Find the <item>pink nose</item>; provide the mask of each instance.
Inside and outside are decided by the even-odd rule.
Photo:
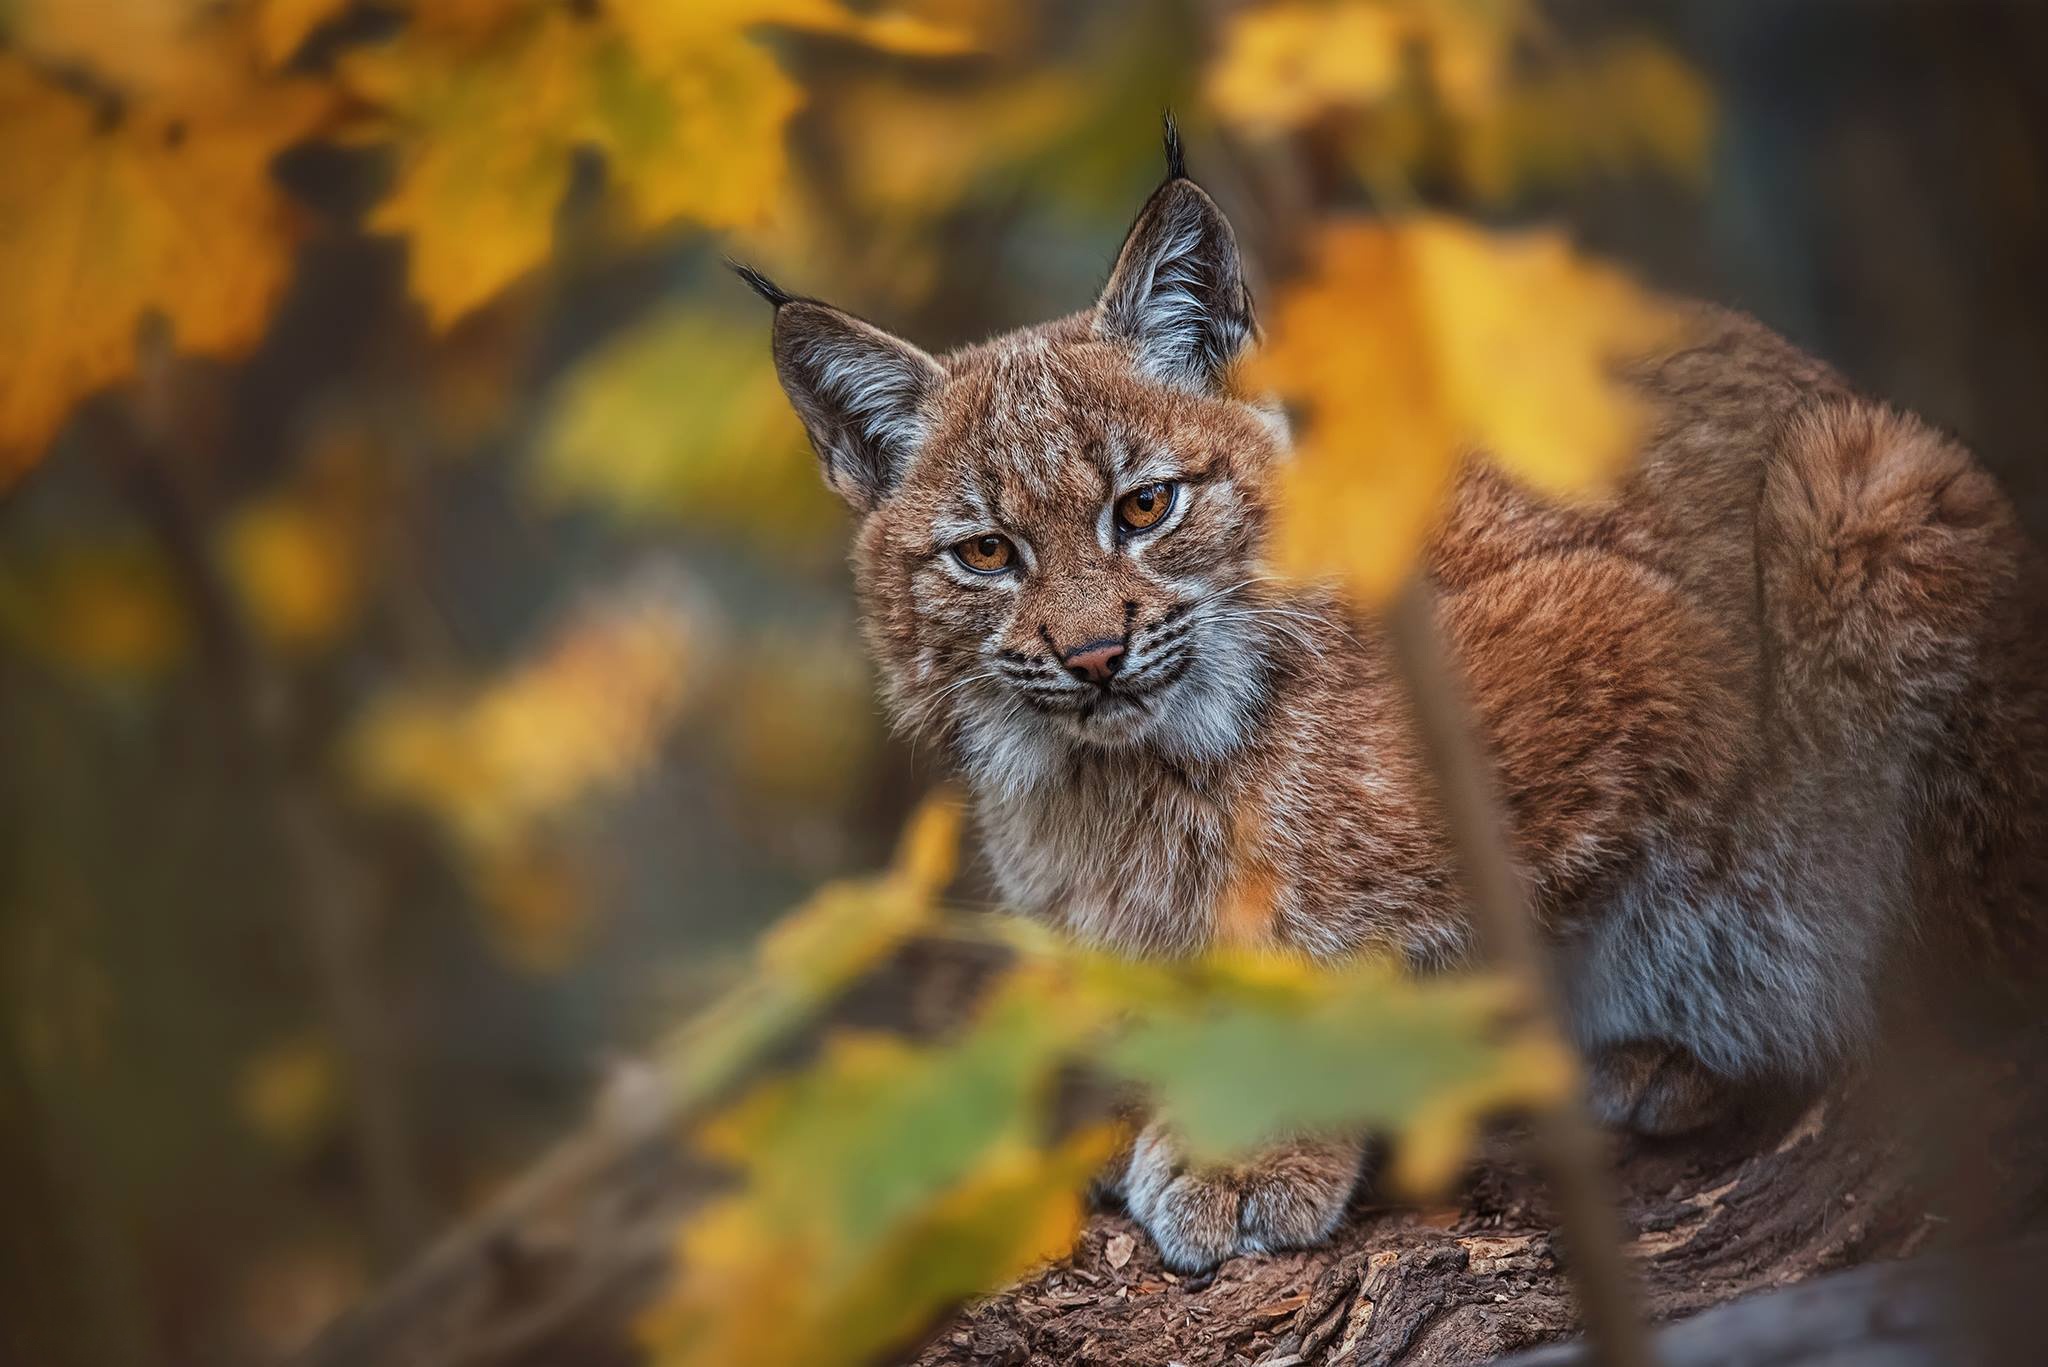
[[[1068,652],[1063,658],[1064,665],[1076,679],[1105,686],[1121,668],[1125,651],[1124,643],[1117,640],[1105,640],[1090,643]]]

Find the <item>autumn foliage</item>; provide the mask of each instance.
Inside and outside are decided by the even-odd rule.
[[[974,279],[941,256],[1033,188],[1041,238],[1085,221],[1104,252],[1148,177],[1158,108],[1175,101],[1199,155],[1235,159],[1216,185],[1295,209],[1261,224],[1252,245],[1286,273],[1263,304],[1269,342],[1243,379],[1286,400],[1297,429],[1279,556],[1290,573],[1340,577],[1371,602],[1400,587],[1459,460],[1477,446],[1546,488],[1596,487],[1636,435],[1610,365],[1676,324],[1625,279],[1542,226],[1499,230],[1453,215],[1590,173],[1696,174],[1711,121],[1704,87],[1671,53],[1633,35],[1580,48],[1517,0],[1289,0],[1090,19],[1078,40],[994,0],[596,0],[14,1],[0,16],[0,484],[20,498],[90,461],[159,512],[97,537],[47,537],[9,557],[0,581],[0,634],[55,678],[144,695],[200,671],[262,777],[255,803],[280,817],[279,860],[307,871],[277,903],[331,893],[362,829],[390,822],[442,863],[499,961],[524,974],[560,973],[591,949],[619,892],[606,813],[646,786],[675,745],[770,814],[761,844],[801,882],[860,853],[814,833],[901,811],[909,780],[886,764],[836,598],[779,634],[734,630],[776,585],[639,563],[667,536],[829,582],[842,531],[771,373],[762,323],[718,279],[712,258],[739,249],[811,288],[864,280],[862,304],[926,315],[959,332],[988,321],[938,288]],[[664,1087],[728,1190],[677,1234],[676,1282],[643,1331],[658,1362],[858,1363],[911,1340],[945,1309],[1064,1251],[1080,1221],[1084,1184],[1120,1141],[1110,1116],[1055,1125],[1054,1089],[1078,1067],[1148,1090],[1214,1153],[1287,1129],[1371,1125],[1396,1138],[1407,1190],[1443,1188],[1484,1116],[1565,1099],[1572,1066],[1512,977],[1415,984],[1384,964],[1333,975],[1252,957],[1174,966],[1111,964],[949,902],[959,816],[942,796],[918,811],[887,873],[828,885],[684,996],[700,1008],[660,1046]],[[319,1013],[246,1050],[226,1104],[273,1149],[311,1152],[336,1131],[405,1241],[421,1234],[400,1104],[377,1096],[383,1049],[357,931],[314,915],[299,927],[323,981]],[[331,393],[280,425],[264,476],[212,479],[213,402],[267,346],[320,253],[383,242],[403,288],[362,364],[378,386]],[[600,566],[474,651],[420,587],[432,488],[482,479],[566,546],[601,540]],[[1012,964],[957,1038],[834,1033],[801,1068],[769,1068],[850,984],[914,934],[999,941]],[[68,987],[33,1027],[48,1060],[93,1035]],[[1057,312],[1024,281],[990,281],[989,317]],[[608,289],[652,299],[593,324],[576,309]],[[213,513],[192,524],[190,487],[202,467]]]

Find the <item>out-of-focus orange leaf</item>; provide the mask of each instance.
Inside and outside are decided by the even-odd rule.
[[[274,66],[282,65],[290,60],[313,32],[351,8],[356,0],[255,0],[255,29],[259,53],[266,62]]]
[[[535,655],[486,688],[465,694],[434,690],[390,695],[372,708],[357,727],[351,747],[355,773],[369,791],[422,807],[438,816],[470,850],[495,851],[514,847],[536,826],[588,796],[622,786],[643,770],[691,694],[701,620],[685,589],[665,574],[632,584],[612,597],[594,599],[560,628]]]
[[[126,378],[137,363],[137,325],[154,314],[168,323],[179,351],[212,356],[234,355],[257,341],[290,271],[297,234],[295,217],[269,174],[276,153],[311,134],[326,116],[330,101],[313,86],[269,83],[244,87],[232,112],[139,96],[114,111],[42,76],[13,54],[0,52],[0,280],[0,331],[10,342],[0,366],[0,484],[30,466],[77,399]]]
[[[398,155],[397,182],[370,219],[372,228],[409,239],[412,286],[436,327],[448,327],[545,259],[577,151],[588,147],[604,154],[608,181],[633,232],[647,233],[684,221],[723,228],[756,220],[771,207],[787,167],[782,131],[804,96],[750,32],[761,23],[826,31],[899,52],[957,51],[958,43],[926,23],[888,14],[856,16],[829,0],[722,0],[681,6],[662,0],[621,0],[589,11],[561,5],[504,4],[477,22],[462,22],[473,7],[426,6],[421,19],[385,45],[352,54],[341,67],[350,89],[380,111],[363,136],[392,144]]]
[[[226,568],[257,628],[288,649],[313,648],[333,638],[353,617],[361,598],[362,576],[357,539],[326,510],[294,497],[278,495],[240,510],[225,529],[224,549]]]
[[[1391,94],[1401,80],[1405,48],[1415,33],[1406,9],[1383,3],[1334,4],[1294,0],[1236,10],[1224,24],[1220,52],[1208,75],[1208,94],[1219,115],[1255,133],[1286,132],[1334,110],[1351,109],[1379,102]]]
[[[370,544],[384,496],[387,468],[376,443],[361,432],[343,425],[317,435],[302,470],[281,486],[237,508],[217,532],[217,554],[250,622],[270,641],[287,652],[311,652],[333,642],[355,621],[367,591],[371,559]]]
[[[595,907],[590,868],[577,841],[584,804],[624,788],[652,762],[662,739],[694,696],[706,624],[687,586],[670,573],[647,574],[572,614],[533,655],[487,685],[467,690],[432,688],[394,692],[371,706],[350,738],[349,764],[366,792],[422,810],[445,829],[486,913],[493,942],[511,962],[536,973],[558,970],[583,941]]]
[[[1298,573],[1342,575],[1369,598],[1389,595],[1408,573],[1464,456],[1481,449],[1514,474],[1555,492],[1594,488],[1632,454],[1641,413],[1611,372],[1618,360],[1653,349],[1675,335],[1673,316],[1616,273],[1580,260],[1553,234],[1496,235],[1443,218],[1395,222],[1335,224],[1320,234],[1309,274],[1278,298],[1269,344],[1251,365],[1251,377],[1305,410],[1298,458],[1288,466],[1278,553]]]
[[[234,35],[206,0],[10,0],[0,7],[0,32],[15,49],[52,68],[75,68],[90,71],[95,79],[129,93],[146,92],[159,96],[171,90],[192,94],[231,45]]]
[[[1499,99],[1508,83],[1508,57],[1516,37],[1526,30],[1530,15],[1522,0],[1279,0],[1238,10],[1225,22],[1219,50],[1208,72],[1208,92],[1220,115],[1253,133],[1286,133],[1330,116],[1353,115],[1381,107],[1398,94],[1409,93],[1410,54],[1418,58],[1438,102],[1459,116],[1483,113]]]
[[[1641,164],[1692,174],[1703,165],[1711,121],[1711,101],[1703,79],[1672,51],[1644,37],[1617,39],[1584,54],[1548,39],[1537,8],[1524,0],[1277,0],[1236,10],[1226,21],[1205,81],[1213,103],[1223,119],[1256,136],[1278,136],[1314,127],[1337,133],[1353,165],[1370,185],[1405,195],[1418,172],[1492,198],[1594,169],[1621,169]]]

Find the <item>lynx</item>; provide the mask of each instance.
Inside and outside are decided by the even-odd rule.
[[[2031,559],[2002,494],[1965,451],[1919,421],[1857,395],[1838,375],[1746,317],[1697,304],[1687,341],[1627,370],[1657,420],[1613,496],[1587,507],[1546,501],[1473,452],[1422,562],[1496,773],[1533,904],[1556,954],[1570,1032],[1588,1060],[1594,1110],[1610,1124],[1661,1135],[1704,1124],[1744,1088],[1812,1086],[1868,1045],[1898,949],[1950,938],[1997,949],[2025,924],[2042,835],[2043,672]],[[740,271],[774,307],[773,360],[833,487],[858,519],[852,565],[887,708],[905,731],[943,746],[971,793],[992,874],[1007,900],[1087,941],[1134,955],[1188,955],[1226,938],[1328,961],[1379,951],[1429,971],[1468,960],[1474,934],[1375,620],[1329,589],[1281,582],[1262,561],[1289,430],[1281,413],[1236,389],[1234,364],[1256,340],[1253,304],[1233,229],[1187,172],[1169,130],[1167,176],[1134,222],[1100,298],[1087,310],[938,357],[846,313]],[[1360,1172],[1360,1144],[1302,1139],[1224,1169],[1190,1166],[1159,1124],[1141,1133],[1115,1185],[1173,1267],[1197,1271],[1231,1255],[1321,1241],[1339,1220]]]

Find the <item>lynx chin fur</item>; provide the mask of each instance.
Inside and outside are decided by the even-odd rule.
[[[1916,419],[1860,397],[1831,371],[1746,317],[1701,307],[1684,349],[1640,360],[1630,373],[1658,417],[1624,485],[1596,507],[1546,503],[1474,454],[1423,563],[1492,756],[1534,902],[1558,955],[1572,1029],[1589,1062],[1596,1109],[1609,1123],[1669,1134],[1710,1120],[1739,1087],[1810,1085],[1854,1056],[1872,1033],[1894,949],[1955,939],[1994,954],[2023,926],[2041,830],[2044,728],[2031,560],[2003,496],[1966,452]],[[1182,955],[1228,936],[1328,960],[1389,949],[1422,969],[1459,964],[1473,938],[1386,653],[1369,618],[1328,591],[1277,581],[1261,560],[1288,431],[1276,411],[1232,390],[1230,368],[1256,332],[1233,230],[1185,170],[1169,129],[1169,175],[1136,219],[1101,297],[1089,310],[936,357],[859,319],[741,272],[774,306],[773,357],[833,487],[859,518],[853,567],[887,706],[903,729],[945,747],[970,788],[993,872],[1008,900],[1085,940],[1134,954]],[[1339,1220],[1359,1172],[1359,1144],[1304,1139],[1224,1170],[1189,1167],[1157,1124],[1136,1142],[1119,1189],[1175,1268],[1324,1238]]]

